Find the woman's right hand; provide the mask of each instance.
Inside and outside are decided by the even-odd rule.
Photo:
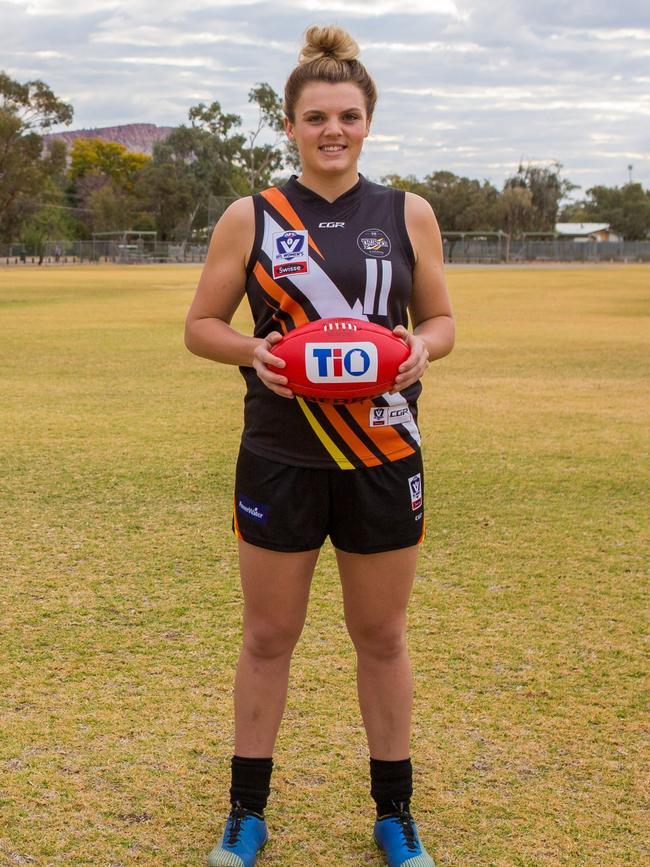
[[[272,391],[280,396],[287,398],[293,398],[293,392],[286,386],[288,382],[287,378],[274,370],[273,368],[282,369],[286,365],[285,361],[272,354],[269,350],[283,338],[279,332],[272,332],[265,338],[260,340],[254,350],[252,365],[261,381]]]

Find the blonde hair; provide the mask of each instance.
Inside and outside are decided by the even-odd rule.
[[[337,26],[320,27],[314,24],[306,30],[298,64],[294,69],[286,82],[284,104],[285,113],[291,122],[295,122],[295,106],[305,85],[311,82],[323,81],[331,83],[348,82],[356,84],[364,96],[368,120],[372,118],[377,98],[377,92],[374,82],[361,62],[357,59],[359,54],[359,46],[348,32]]]

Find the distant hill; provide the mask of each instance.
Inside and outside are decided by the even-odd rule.
[[[69,147],[77,138],[98,138],[119,143],[125,146],[128,150],[152,155],[153,145],[156,141],[165,139],[174,128],[146,123],[140,124],[136,123],[109,127],[58,132],[44,135],[45,142],[55,139],[64,140]]]

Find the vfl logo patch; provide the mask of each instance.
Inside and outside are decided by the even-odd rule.
[[[392,425],[406,424],[412,421],[412,416],[410,407],[406,404],[396,406],[372,407],[369,414],[369,427],[376,427]]]
[[[341,342],[321,343],[306,343],[305,348],[305,368],[307,379],[313,383],[361,382],[368,383],[376,382],[378,375],[378,358],[377,347],[371,342],[361,341],[357,343]]]
[[[382,258],[388,256],[391,251],[391,243],[386,233],[379,229],[367,229],[360,233],[357,239],[357,243],[360,250],[366,255],[375,258]]]
[[[420,472],[414,476],[409,478],[408,481],[410,489],[412,507],[412,511],[416,511],[422,507],[423,497],[421,476]]]
[[[242,495],[238,495],[237,500],[237,508],[238,512],[258,523],[263,525],[267,523],[269,507],[258,503]]]
[[[273,274],[274,278],[295,274],[308,273],[308,230],[290,230],[280,233],[273,234]]]

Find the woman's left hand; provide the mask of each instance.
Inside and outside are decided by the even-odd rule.
[[[404,340],[408,344],[410,351],[409,357],[400,365],[394,386],[389,393],[398,393],[420,379],[429,365],[429,355],[427,347],[423,339],[411,333],[404,326],[400,325],[393,329],[393,333]]]

